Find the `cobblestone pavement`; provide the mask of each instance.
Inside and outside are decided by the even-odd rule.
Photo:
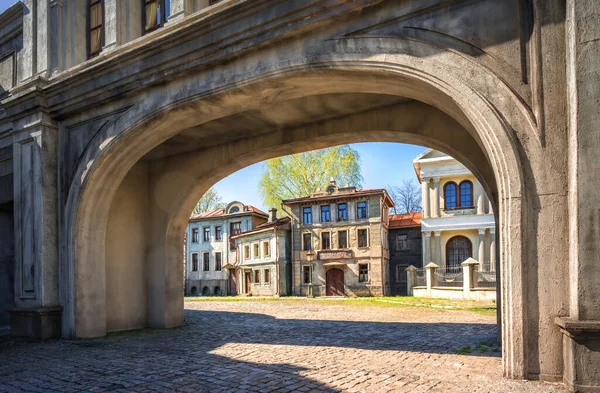
[[[406,307],[313,300],[279,300],[281,301],[186,302],[186,327],[169,330],[145,330],[111,335],[101,339],[36,343],[3,342],[0,346],[0,392],[41,391],[74,392],[84,391],[153,392],[482,392],[567,392],[563,385],[507,380],[502,378],[500,354],[494,344],[496,332],[495,318],[464,311],[450,311],[428,308]]]

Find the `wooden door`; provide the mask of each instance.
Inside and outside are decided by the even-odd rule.
[[[229,282],[228,295],[231,296],[236,296],[237,294],[237,278],[236,280],[237,274],[237,270],[233,269],[229,269]]]
[[[344,274],[342,270],[336,268],[332,268],[326,272],[326,296],[345,296],[344,285]]]
[[[245,272],[244,274],[245,284],[244,293],[249,294],[250,292],[251,285],[251,281],[250,272]]]

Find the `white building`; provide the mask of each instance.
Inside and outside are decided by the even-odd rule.
[[[219,295],[223,294],[236,295],[237,282],[233,268],[237,259],[235,245],[229,237],[252,229],[256,226],[267,221],[268,215],[255,207],[235,201],[230,203],[224,208],[208,211],[190,218],[186,231],[186,295]]]
[[[494,271],[496,262],[496,226],[491,205],[480,183],[470,171],[455,159],[443,153],[429,149],[412,161],[422,188],[422,202],[423,214],[421,222],[423,241],[423,267],[432,262],[442,268],[450,268],[459,267],[462,262],[471,257],[479,262],[479,271]]]
[[[269,220],[265,223],[257,225],[255,228],[231,237],[238,249],[238,260],[235,268],[238,285],[237,290],[239,294],[254,295],[283,296],[291,294],[291,238],[290,234],[291,226],[289,217],[277,218],[277,209],[269,209]]]

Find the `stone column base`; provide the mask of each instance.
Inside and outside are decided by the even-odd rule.
[[[61,321],[63,308],[60,306],[42,307],[18,309],[14,309],[9,311],[11,315],[11,335],[14,337],[21,337],[38,339],[42,340],[61,337]]]
[[[576,320],[569,318],[558,318],[554,321],[560,327],[563,334],[563,353],[564,365],[563,378],[564,382],[572,392],[578,392],[585,393],[589,392],[600,393],[600,321],[588,321]]]

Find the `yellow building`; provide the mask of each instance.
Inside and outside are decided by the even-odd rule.
[[[494,271],[496,264],[496,226],[491,204],[480,183],[468,169],[455,159],[443,153],[429,149],[412,161],[422,189],[422,200],[423,216],[421,222],[423,241],[423,267],[432,262],[441,268],[457,268],[470,256],[479,262],[478,271]]]

